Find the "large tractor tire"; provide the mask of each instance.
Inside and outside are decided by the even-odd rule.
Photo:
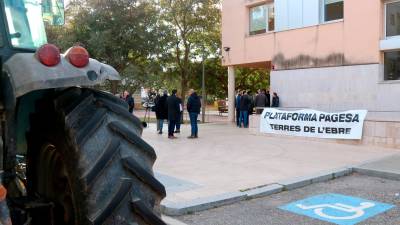
[[[55,91],[48,97],[36,102],[36,112],[30,116],[31,126],[28,136],[28,194],[51,202],[53,206],[48,212],[33,216],[31,224],[82,225],[86,224],[97,225],[106,224],[137,225],[162,225],[166,224],[160,219],[160,202],[166,195],[165,188],[154,176],[152,169],[156,156],[154,149],[141,139],[142,127],[139,119],[128,112],[128,108],[125,102],[109,94],[89,89],[71,88],[63,91]]]

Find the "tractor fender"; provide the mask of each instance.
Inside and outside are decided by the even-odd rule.
[[[36,58],[34,53],[17,53],[5,62],[3,66],[3,70],[9,77],[13,87],[15,97],[17,98],[32,91],[37,90],[78,86],[92,86],[100,84],[107,80],[120,80],[119,73],[112,67],[93,59],[89,59],[89,64],[82,68],[78,68],[69,63],[69,62],[62,54],[60,63],[58,65],[50,67],[44,65]]]

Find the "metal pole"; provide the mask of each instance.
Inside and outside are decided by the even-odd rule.
[[[205,123],[205,116],[206,106],[206,102],[205,97],[206,99],[205,90],[205,59],[203,59],[202,72],[202,123]]]

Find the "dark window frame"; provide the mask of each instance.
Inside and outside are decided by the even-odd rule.
[[[396,19],[394,16],[393,18],[391,17],[389,22],[388,20],[388,6],[394,4],[400,4],[400,1],[389,1],[384,3],[384,11],[385,9],[384,18],[384,23],[385,37],[389,38],[393,37],[400,36],[400,30],[396,32],[397,34],[392,35],[388,35],[388,24],[391,20],[394,24]],[[400,22],[400,17],[398,22],[399,24]]]
[[[326,0],[322,0],[323,19],[323,22],[329,22],[339,20],[343,20],[344,18],[344,0],[340,0],[336,2],[330,3],[328,4]],[[328,8],[329,6],[333,7],[337,7],[336,8],[336,10],[340,10],[342,11],[337,14],[329,15],[328,12]]]
[[[383,80],[386,81],[400,81],[400,50],[395,50],[397,51],[388,51],[383,53],[384,55],[384,73]],[[389,60],[391,60],[394,62],[389,62]],[[389,63],[394,63],[390,65],[389,64]],[[393,70],[395,71],[390,71]]]

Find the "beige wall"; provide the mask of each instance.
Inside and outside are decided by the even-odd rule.
[[[344,20],[303,28],[285,31],[268,33],[252,36],[248,36],[248,25],[249,21],[248,6],[254,2],[262,2],[264,1],[234,0],[223,0],[222,11],[222,43],[223,47],[230,47],[230,52],[224,52],[223,65],[241,65],[259,62],[267,62],[271,60],[276,69],[288,69],[314,67],[360,64],[381,63],[381,54],[379,50],[379,41],[383,33],[383,15],[383,3],[379,0],[345,0],[344,13]]]

